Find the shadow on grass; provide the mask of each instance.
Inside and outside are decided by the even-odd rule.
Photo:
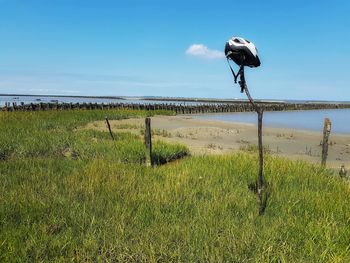
[[[153,165],[163,165],[168,163],[171,162],[179,160],[190,155],[189,152],[184,150],[185,151],[180,151],[170,156],[164,156],[159,153],[153,153],[152,156],[152,161]]]

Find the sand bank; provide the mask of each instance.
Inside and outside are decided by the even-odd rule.
[[[190,115],[180,115],[178,116],[160,116],[152,117],[152,129],[154,129],[154,138],[173,143],[181,143],[187,145],[193,155],[202,154],[219,154],[233,152],[243,149],[250,149],[253,145],[257,145],[257,129],[256,125],[217,121],[199,120],[194,118]],[[320,163],[321,155],[321,148],[320,143],[322,139],[322,131],[318,132],[305,131],[285,128],[267,128],[263,127],[263,142],[264,146],[271,154],[286,157],[295,160],[304,160],[316,163]],[[350,135],[330,134],[329,155],[327,161],[327,167],[338,168],[343,164],[350,170]],[[114,131],[129,131],[140,134],[144,121],[143,119],[129,119],[125,120],[111,121],[111,126]],[[87,128],[103,130],[107,130],[105,122],[95,122],[87,125]]]

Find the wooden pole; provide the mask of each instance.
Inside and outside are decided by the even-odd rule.
[[[325,118],[324,123],[323,135],[322,150],[322,154],[321,165],[325,167],[326,166],[326,162],[328,154],[328,141],[331,130],[331,122],[329,118]]]
[[[240,80],[239,84],[240,84],[242,92],[244,91],[245,92],[247,97],[253,108],[256,112],[258,116],[258,138],[259,166],[258,175],[256,183],[257,192],[258,196],[259,210],[259,215],[263,215],[264,214],[267,203],[268,195],[269,195],[265,186],[265,183],[263,175],[263,153],[262,132],[263,110],[263,109],[260,105],[256,104],[254,100],[251,96],[247,85],[245,79],[244,71],[244,67],[243,67],[240,73]]]
[[[146,166],[152,166],[152,147],[151,130],[151,118],[147,117],[145,120],[145,131],[144,138],[146,153]]]
[[[259,203],[259,215],[263,215],[266,205],[266,203],[264,203],[263,196],[264,187],[263,168],[263,153],[262,134],[262,126],[263,112],[264,111],[260,110],[257,112],[258,116],[258,139],[259,159],[259,163],[258,178],[257,183]]]
[[[105,117],[106,122],[109,130],[110,135],[113,141],[115,140],[114,135],[113,135],[109,121],[107,117]]]

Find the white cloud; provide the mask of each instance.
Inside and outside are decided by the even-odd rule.
[[[206,46],[202,44],[193,44],[186,50],[186,54],[189,55],[203,58],[208,59],[216,59],[223,58],[225,57],[224,53],[218,50],[214,50],[210,49]]]

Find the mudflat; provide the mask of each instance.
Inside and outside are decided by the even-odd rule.
[[[152,117],[152,126],[154,139],[162,140],[172,143],[179,143],[187,145],[193,155],[212,154],[220,154],[244,150],[254,149],[257,144],[257,125],[217,121],[212,121],[195,119],[190,115],[179,115],[177,116],[160,116]],[[263,143],[266,150],[271,154],[284,157],[295,160],[305,160],[314,163],[320,163],[322,148],[320,144],[322,140],[322,131],[316,132],[284,128],[267,128],[263,127]],[[327,161],[327,167],[332,168],[338,168],[343,165],[350,170],[350,135],[331,134],[329,140],[329,149]],[[115,131],[128,131],[140,134],[143,128],[144,123],[144,119],[135,118],[122,120],[110,121],[112,130]],[[102,121],[90,123],[84,128],[103,130],[107,131],[106,123]]]

